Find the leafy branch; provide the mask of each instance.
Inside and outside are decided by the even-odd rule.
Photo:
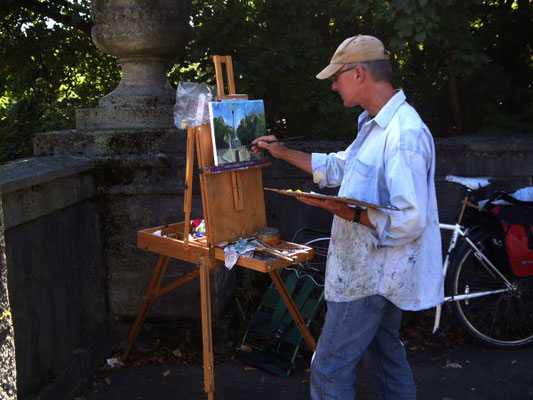
[[[12,11],[21,8],[32,12],[41,16],[49,18],[59,23],[73,28],[77,31],[89,37],[91,36],[91,29],[93,24],[89,17],[84,18],[83,11],[87,10],[80,4],[74,3],[64,0],[43,1],[35,0],[4,0],[0,6],[0,16],[6,15]]]

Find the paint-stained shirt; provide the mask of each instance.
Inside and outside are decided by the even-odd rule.
[[[433,139],[429,130],[413,107],[407,103],[404,93],[400,89],[374,118],[365,111],[359,116],[357,137],[345,151],[327,154],[312,153],[313,180],[321,187],[340,187],[337,195],[374,204],[394,207],[398,210],[368,208],[368,216],[375,229],[334,216],[326,269],[325,299],[334,302],[345,302],[376,294],[382,295],[400,308],[406,310],[418,310],[433,307],[443,301],[443,287],[441,241],[439,228],[434,178],[435,168],[435,149]]]

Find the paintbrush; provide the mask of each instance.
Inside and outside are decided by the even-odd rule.
[[[305,138],[305,136],[293,136],[295,137],[290,137],[282,139],[271,141],[270,142],[266,141],[265,142],[269,143],[273,143],[291,141],[295,141],[300,140]],[[241,147],[250,147],[255,146],[251,144],[247,144],[249,145],[244,145]]]

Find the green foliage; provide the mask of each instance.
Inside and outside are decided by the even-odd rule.
[[[329,83],[313,78],[327,63],[338,44],[345,38],[359,33],[372,34],[380,37],[392,52],[396,86],[405,89],[409,100],[417,109],[436,135],[441,136],[482,131],[531,131],[532,113],[531,101],[532,63],[532,3],[525,0],[514,1],[454,0],[393,0],[389,1],[359,0],[306,1],[302,0],[214,1],[193,1],[194,36],[183,64],[194,61],[200,63],[193,73],[180,78],[213,81],[213,72],[208,54],[232,54],[238,91],[265,100],[268,127],[277,135],[304,135],[310,138],[352,138],[356,129],[356,110],[344,110],[338,95],[330,91]]]
[[[111,58],[98,51],[84,31],[90,25],[88,15],[89,1],[72,2],[67,10],[65,1],[47,1],[43,9],[34,10],[29,8],[34,2],[38,6],[45,3],[27,1],[17,2],[8,1],[6,5],[0,7],[0,32],[0,162],[32,154],[31,137],[37,132],[58,130],[74,128],[74,112],[76,108],[95,106],[98,99],[109,92],[118,82],[120,74],[118,66]],[[46,12],[66,22],[72,22],[71,26],[55,23],[41,13]],[[68,19],[69,12],[75,13],[75,17]],[[20,6],[27,3],[28,8]]]
[[[304,135],[310,139],[352,139],[355,133],[358,110],[344,108],[338,95],[331,91],[329,82],[316,80],[315,75],[326,66],[337,45],[347,37],[362,33],[378,36],[392,52],[396,86],[402,88],[434,133],[439,136],[478,132],[530,132],[533,120],[532,93],[532,3],[528,0],[384,0],[192,0],[193,35],[185,53],[175,60],[169,75],[171,81],[205,81],[214,85],[214,70],[210,56],[232,54],[237,90],[265,102],[268,130],[280,136]],[[116,62],[96,49],[90,40],[89,0],[4,0],[0,6],[0,156],[0,162],[32,154],[30,140],[34,132],[74,128],[74,109],[94,105],[118,83],[120,71]]]
[[[337,4],[315,0],[278,0],[244,1],[228,0],[227,2],[209,1],[193,1],[193,39],[189,46],[185,62],[199,62],[195,76],[188,75],[181,77],[174,75],[173,79],[199,79],[214,83],[214,73],[210,56],[216,54],[229,54],[233,57],[237,92],[249,94],[251,98],[264,99],[267,119],[266,124],[270,131],[282,137],[295,131],[304,132],[309,137],[326,137],[337,131],[347,134],[353,133],[355,126],[353,112],[344,109],[336,94],[331,92],[328,82],[319,82],[314,78],[330,57],[336,38],[330,41],[330,15]],[[333,119],[326,120],[328,115],[336,115]]]

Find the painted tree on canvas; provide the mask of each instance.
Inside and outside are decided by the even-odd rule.
[[[224,118],[221,116],[213,119],[213,123],[215,127],[215,132],[216,132],[215,136],[216,146],[218,148],[224,148],[228,147],[232,136],[233,136],[233,127],[225,123]]]
[[[237,136],[243,145],[250,144],[256,138],[260,136],[265,133],[265,118],[264,114],[260,115],[253,113],[249,113],[246,117],[242,119],[239,126],[237,130]]]

